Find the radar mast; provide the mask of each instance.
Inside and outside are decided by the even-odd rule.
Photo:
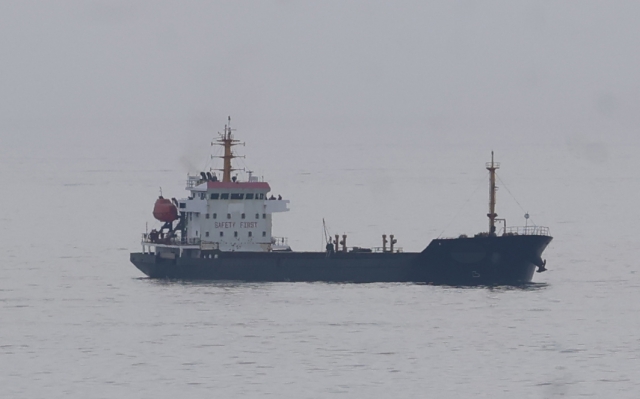
[[[489,236],[495,236],[495,220],[498,215],[495,211],[496,201],[496,193],[497,189],[496,184],[496,175],[495,171],[500,168],[500,164],[494,161],[494,153],[492,150],[491,155],[491,162],[486,164],[486,168],[490,173],[490,179],[489,202],[489,212],[487,215],[489,218]]]
[[[216,141],[211,144],[214,145],[221,145],[224,149],[224,155],[219,157],[223,159],[223,169],[215,169],[223,171],[222,182],[231,182],[231,172],[238,169],[232,169],[231,160],[238,157],[233,153],[232,148],[233,146],[241,144],[239,140],[233,139],[232,131],[236,130],[230,127],[231,119],[229,115],[228,120],[228,124],[225,124],[224,133],[218,133],[220,137]]]

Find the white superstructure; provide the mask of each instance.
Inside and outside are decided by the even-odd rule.
[[[269,184],[254,177],[249,174],[249,181],[240,181],[235,177],[231,178],[231,159],[236,157],[230,149],[239,142],[232,137],[231,128],[227,125],[224,132],[215,143],[224,147],[222,182],[215,174],[201,172],[199,176],[188,176],[186,191],[190,192],[190,197],[174,201],[179,216],[175,219],[158,219],[166,222],[162,229],[144,235],[142,240],[143,252],[157,252],[168,257],[179,256],[186,250],[199,257],[204,253],[220,251],[241,251],[264,252],[276,250],[290,250],[285,239],[272,237],[272,214],[288,211],[289,200],[284,200],[280,197],[269,196],[270,188]]]
[[[189,198],[179,200],[179,211],[183,215],[185,222],[184,233],[188,242],[199,242],[203,245],[224,251],[272,251],[272,213],[288,211],[289,200],[277,199],[269,199],[270,185],[265,182],[225,182],[209,181],[197,181],[198,184],[190,188],[191,194]],[[190,181],[198,178],[191,176]]]

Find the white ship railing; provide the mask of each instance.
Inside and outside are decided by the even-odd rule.
[[[198,238],[187,238],[171,237],[173,238],[165,237],[158,237],[152,240],[149,233],[142,233],[142,243],[147,244],[175,245],[200,245],[202,239]]]
[[[201,179],[200,176],[188,175],[188,178],[186,182],[186,187],[187,191],[189,189],[194,188],[205,181],[206,180]]]
[[[403,252],[403,248],[401,247],[394,247],[392,252],[388,246],[386,249],[382,247],[372,247],[371,250],[372,252],[377,253],[381,253],[385,252],[385,253],[389,252],[388,253],[394,252],[392,253],[399,253]]]
[[[515,226],[513,227],[508,227],[503,231],[503,235],[529,235],[550,236],[549,227],[539,226]]]
[[[288,238],[286,237],[278,237],[272,236],[271,241],[272,244],[275,245],[282,245],[284,246],[288,245]]]

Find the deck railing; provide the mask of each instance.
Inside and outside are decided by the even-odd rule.
[[[272,236],[271,241],[272,244],[275,245],[280,245],[284,246],[288,245],[288,237],[278,237]]]
[[[156,237],[152,238],[150,233],[142,233],[142,242],[146,244],[153,244],[176,245],[200,245],[202,239],[198,238],[183,238],[171,237],[173,238],[165,237]]]
[[[508,227],[503,231],[503,235],[531,235],[550,236],[549,227],[539,226],[515,226],[513,227]]]
[[[381,247],[372,247],[371,250],[372,252],[377,253],[383,253],[383,252],[387,253],[391,253],[391,252],[395,253],[399,253],[403,252],[403,248],[401,247],[394,247],[392,252],[391,249],[389,247],[385,248]]]

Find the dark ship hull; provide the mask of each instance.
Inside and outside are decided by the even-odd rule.
[[[254,252],[184,251],[182,256],[164,253],[132,253],[130,257],[132,263],[150,278],[161,278],[191,280],[226,280],[256,282],[336,282],[347,283],[408,282],[457,285],[525,284],[531,282],[535,269],[544,270],[544,262],[540,256],[553,237],[538,235],[506,235],[494,237],[480,236],[470,238],[434,239],[426,249],[418,253],[326,252],[294,252],[290,251]]]

